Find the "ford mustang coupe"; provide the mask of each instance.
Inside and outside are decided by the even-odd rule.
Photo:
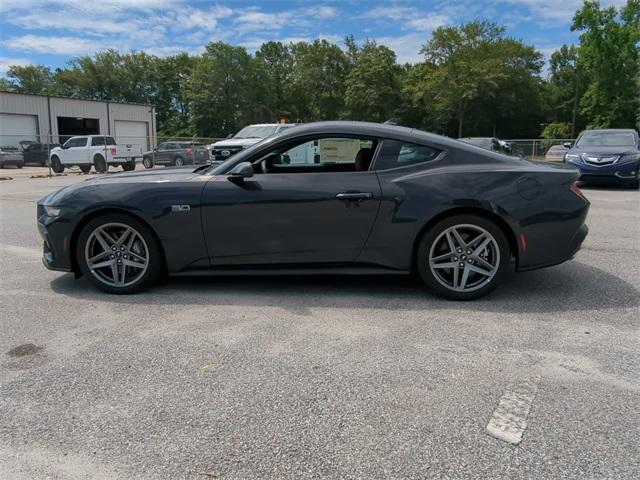
[[[499,284],[512,263],[521,271],[556,265],[573,257],[587,234],[585,219],[590,204],[575,185],[580,173],[571,166],[540,164],[475,147],[455,140],[404,127],[358,122],[323,122],[304,125],[266,139],[217,166],[182,167],[105,175],[63,188],[44,197],[38,203],[37,224],[44,241],[43,262],[47,268],[84,276],[100,290],[112,293],[131,293],[147,288],[165,275],[330,274],[418,274],[432,292],[449,299],[466,300],[484,296]]]

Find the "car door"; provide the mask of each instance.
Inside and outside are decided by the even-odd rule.
[[[213,266],[283,264],[338,263],[353,262],[362,251],[377,215],[381,192],[377,175],[370,170],[355,171],[355,158],[361,149],[361,142],[344,148],[340,155],[329,158],[332,152],[331,139],[321,139],[296,146],[298,152],[307,152],[306,156],[289,150],[272,157],[266,155],[262,161],[254,159],[254,176],[243,180],[234,179],[224,175],[214,176],[204,188],[202,203],[202,219],[205,238]],[[372,141],[366,139],[369,143],[369,164],[373,155]],[[361,139],[350,139],[357,143]]]
[[[167,160],[167,154],[168,146],[169,144],[165,142],[158,145],[156,152],[155,150],[154,159],[154,163],[159,164],[165,164]]]
[[[63,157],[63,163],[70,164],[76,164],[84,160],[85,155],[87,154],[86,150],[87,142],[88,137],[74,137],[67,142],[65,150],[66,151]]]

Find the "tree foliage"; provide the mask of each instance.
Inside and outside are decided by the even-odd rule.
[[[505,27],[486,20],[438,28],[426,39],[421,51],[424,60],[416,64],[399,65],[392,50],[369,39],[360,44],[351,36],[346,37],[342,46],[322,39],[298,43],[266,42],[252,56],[245,48],[220,42],[206,44],[202,55],[179,54],[162,58],[142,52],[119,53],[113,49],[73,59],[65,68],[55,69],[40,65],[12,66],[0,81],[0,90],[152,104],[156,107],[158,131],[171,135],[227,136],[250,122],[307,121],[342,119],[381,121],[397,116],[403,124],[452,136],[500,136],[504,138],[536,137],[545,125],[543,135],[575,136],[584,127],[632,127],[640,124],[640,0],[628,0],[623,8],[602,8],[597,1],[587,0],[575,15],[572,28],[581,34],[579,45],[564,45],[550,56],[547,79],[542,72],[542,55],[533,47],[506,35]]]

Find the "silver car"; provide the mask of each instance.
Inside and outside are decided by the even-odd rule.
[[[2,146],[0,149],[0,168],[12,165],[18,168],[22,168],[24,165],[24,159],[23,154],[19,148],[14,146]]]

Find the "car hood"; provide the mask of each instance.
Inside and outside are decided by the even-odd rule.
[[[621,156],[628,154],[636,154],[640,152],[635,147],[622,146],[592,146],[588,147],[574,147],[566,153],[576,154],[580,155],[581,154],[597,156],[612,155],[610,156],[617,155]]]
[[[164,168],[163,169],[117,173],[102,175],[91,178],[79,183],[64,187],[42,198],[38,203],[45,205],[50,205],[63,206],[69,203],[76,193],[88,189],[94,189],[100,186],[129,183],[162,184],[188,181],[195,177],[201,177],[201,174],[191,166],[186,167]]]
[[[263,140],[262,138],[246,138],[242,139],[228,139],[213,143],[212,146],[216,148],[235,147],[239,146],[246,147],[251,146]]]

